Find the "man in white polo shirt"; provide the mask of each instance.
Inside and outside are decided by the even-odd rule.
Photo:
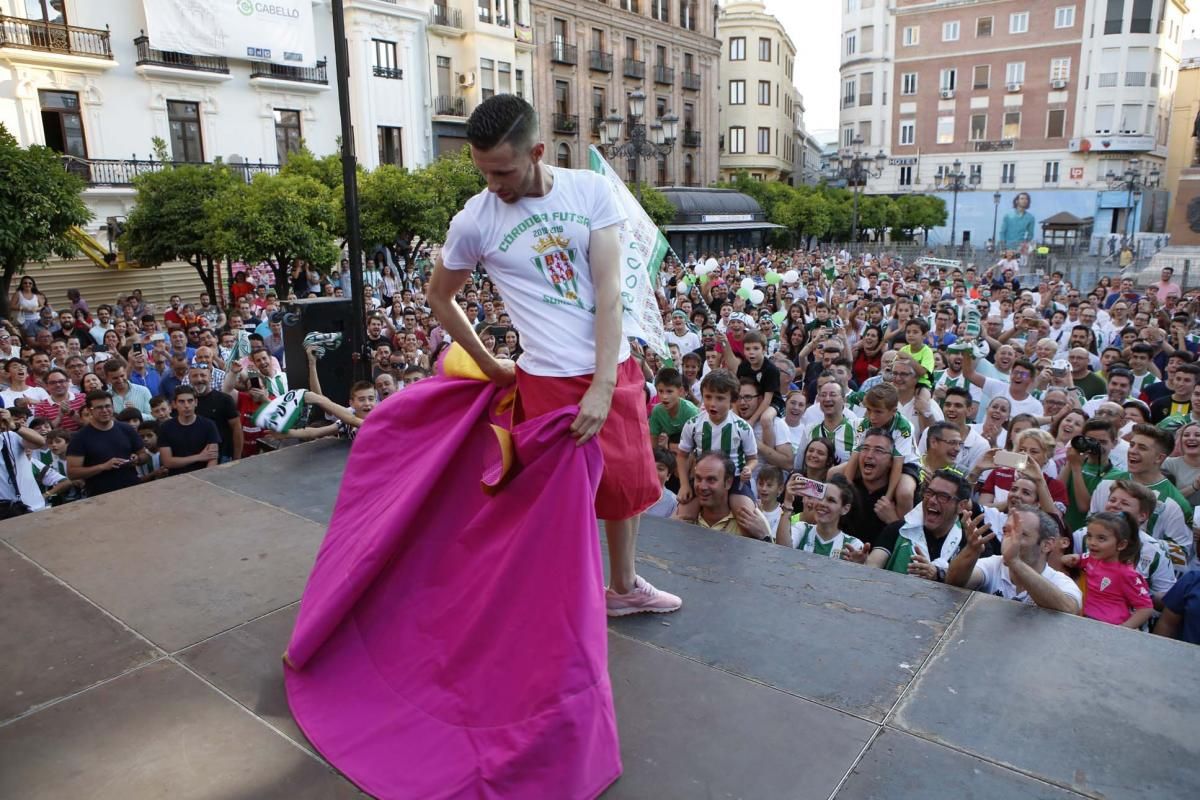
[[[978,558],[996,534],[980,523],[982,518],[971,520],[963,515],[964,545],[950,562],[945,574],[946,583],[1045,608],[1078,615],[1082,600],[1080,589],[1069,577],[1048,566],[1047,556],[1056,544],[1059,533],[1058,525],[1048,514],[1033,506],[1021,505],[1010,509],[1003,533],[1000,556]]]

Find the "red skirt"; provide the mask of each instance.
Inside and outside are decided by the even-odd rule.
[[[595,506],[597,517],[603,520],[620,520],[634,517],[657,502],[662,492],[650,443],[643,375],[635,359],[629,358],[617,367],[617,380],[608,417],[597,437],[604,460],[604,468],[597,494]],[[578,403],[592,383],[592,375],[568,377],[535,376],[521,370],[518,365],[516,406],[514,410],[514,424]]]

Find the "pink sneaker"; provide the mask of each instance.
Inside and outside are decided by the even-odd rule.
[[[642,577],[637,575],[634,590],[624,594],[617,594],[611,588],[606,590],[607,616],[618,617],[646,612],[655,613],[667,613],[676,611],[683,605],[680,597],[657,589]]]

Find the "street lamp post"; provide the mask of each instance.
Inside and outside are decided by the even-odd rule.
[[[1157,164],[1150,163],[1148,167],[1139,158],[1135,157],[1129,160],[1127,168],[1120,174],[1110,171],[1105,175],[1110,190],[1125,190],[1127,194],[1126,240],[1132,248],[1134,243],[1136,213],[1137,207],[1135,203],[1140,204],[1144,190],[1155,188],[1160,184],[1161,173]]]
[[[645,109],[646,95],[639,89],[631,94],[629,100],[629,122],[628,141],[620,143],[624,119],[614,108],[601,127],[601,149],[610,160],[621,157],[634,160],[633,178],[636,184],[637,200],[642,203],[642,185],[639,173],[639,160],[664,157],[672,152],[677,133],[678,116],[668,113],[648,127],[642,120]]]
[[[872,156],[861,149],[864,142],[861,136],[856,135],[851,142],[852,147],[843,149],[831,160],[828,178],[832,181],[843,181],[853,189],[852,242],[858,242],[859,195],[867,180],[880,177],[886,162],[886,156],[882,150]]]
[[[994,208],[993,221],[993,234],[991,238],[993,249],[997,251],[999,250],[996,240],[997,233],[998,211],[1001,198],[1001,193],[997,190],[993,195]]]
[[[953,192],[952,228],[950,245],[952,249],[956,248],[957,218],[957,198],[959,193],[963,191],[972,191],[976,189],[981,180],[981,175],[973,173],[969,176],[963,172],[961,159],[954,159],[951,170],[942,173],[938,181],[941,189]],[[998,209],[998,199],[996,203]]]

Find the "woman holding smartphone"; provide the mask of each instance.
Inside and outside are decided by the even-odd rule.
[[[823,556],[842,559],[844,553],[861,551],[864,542],[842,530],[842,525],[852,508],[855,496],[853,488],[845,478],[839,475],[834,476],[826,483],[813,486],[804,486],[807,480],[795,474],[788,482],[781,507],[784,511],[777,528],[776,542],[781,545]],[[792,515],[789,508],[796,497],[792,491],[811,490],[815,493],[819,485],[821,497],[810,497],[808,505],[812,513],[813,521],[805,521]]]

